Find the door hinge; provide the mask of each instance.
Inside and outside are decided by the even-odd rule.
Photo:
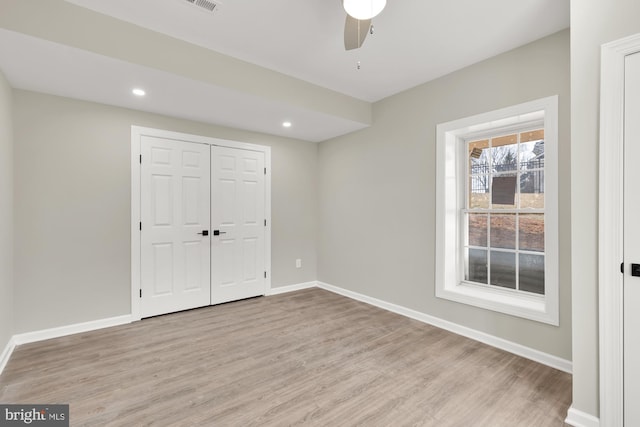
[[[267,278],[267,273],[265,270],[264,274],[264,278]]]
[[[267,221],[265,218],[264,222],[264,226],[267,226]]]
[[[140,289],[139,296],[140,294],[140,298],[142,298],[142,289]]]
[[[620,271],[623,275],[624,273],[624,263],[621,263],[620,266]]]
[[[142,164],[142,156],[140,153],[139,160],[140,164]]]
[[[139,222],[139,229],[141,232],[142,228],[142,224],[143,223]]]
[[[267,169],[265,166],[264,171],[265,176],[267,173]]]

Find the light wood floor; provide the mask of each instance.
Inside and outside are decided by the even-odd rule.
[[[299,425],[324,426],[561,426],[572,397],[570,375],[454,334],[318,289],[312,289],[276,296],[253,299],[153,318],[127,325],[20,346],[14,352],[0,379],[0,403],[70,403],[71,426],[282,426]]]

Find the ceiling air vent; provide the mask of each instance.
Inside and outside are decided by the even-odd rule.
[[[214,12],[218,10],[220,6],[220,3],[209,0],[184,0],[188,3],[192,4],[201,8],[209,12]]]

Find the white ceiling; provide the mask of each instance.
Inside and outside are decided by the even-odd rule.
[[[401,0],[390,0],[381,14],[374,19],[375,33],[369,36],[361,49],[345,52],[342,39],[345,16],[340,0],[221,0],[220,10],[214,13],[205,12],[183,0],[66,0],[71,3],[158,32],[366,101],[373,102],[566,28],[569,24],[569,0]],[[6,30],[0,32],[0,66],[13,86],[181,117],[314,141],[326,139],[362,128],[363,124],[291,107],[279,101],[251,98],[251,95],[132,64]],[[128,90],[135,81],[148,86],[149,98],[143,101],[130,98]],[[104,75],[105,85],[83,84],[82,72]],[[294,127],[282,130],[280,123],[285,119],[293,120]],[[35,69],[44,65],[47,76]]]
[[[314,112],[290,105],[190,79],[165,72],[7,30],[0,29],[0,68],[14,87],[24,89],[172,116],[186,119],[301,139],[316,142],[363,128],[363,124]],[[143,87],[148,94],[143,98],[132,96],[131,89],[135,87]],[[297,124],[291,129],[285,129],[280,125],[284,119]]]

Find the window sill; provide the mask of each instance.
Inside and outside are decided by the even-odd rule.
[[[455,286],[437,287],[436,292],[437,297],[482,308],[549,324],[559,326],[558,314],[547,310],[547,302],[544,296],[528,295],[512,292],[500,289],[493,289],[488,287],[475,285],[470,283],[462,282]]]

